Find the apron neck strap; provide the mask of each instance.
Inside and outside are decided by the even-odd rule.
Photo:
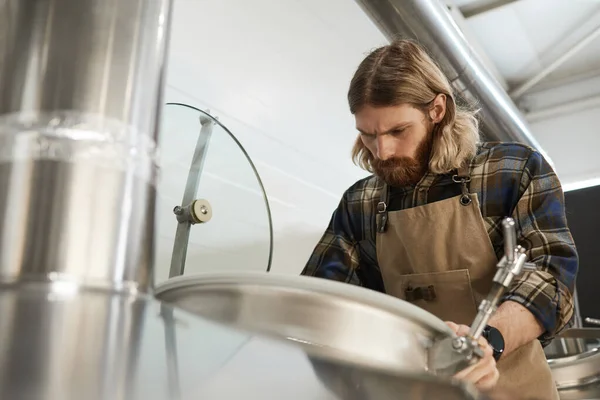
[[[380,234],[381,233],[385,232],[387,225],[388,215],[387,210],[387,206],[389,199],[389,188],[388,186],[384,181],[380,196],[380,200],[377,205],[377,212],[380,216],[378,223],[377,230]]]
[[[470,160],[462,164],[462,166],[457,170],[457,174],[453,175],[452,179],[456,183],[460,184],[462,193],[460,199],[460,204],[464,206],[469,206],[472,202],[471,196],[469,194],[469,189],[468,184],[471,180],[470,173],[470,167],[471,163]]]
[[[461,179],[465,179],[470,182],[470,161],[466,161],[468,162],[463,163],[461,167],[457,170],[457,175],[455,175],[456,178]]]

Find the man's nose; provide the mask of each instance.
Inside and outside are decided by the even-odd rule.
[[[394,145],[392,140],[384,135],[377,137],[377,158],[381,160],[386,160],[390,158],[394,157],[395,153]]]

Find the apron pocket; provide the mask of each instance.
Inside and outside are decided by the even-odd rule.
[[[401,299],[409,302],[433,314],[444,321],[449,321],[459,324],[470,325],[475,317],[477,310],[471,286],[469,273],[467,269],[453,271],[404,275],[400,276],[395,286],[391,292]]]

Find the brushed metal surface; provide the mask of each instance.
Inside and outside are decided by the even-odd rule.
[[[560,400],[595,400],[600,399],[600,382],[596,382],[588,385],[583,386],[564,389],[559,390]]]
[[[566,357],[549,359],[548,361],[554,378],[557,384],[559,390],[572,388],[583,387],[600,381],[600,348],[595,348],[579,354]]]
[[[163,74],[170,19],[171,0],[5,0],[0,3],[0,15],[7,15],[0,27],[0,110],[0,114],[31,112],[53,112],[59,110],[67,110],[98,115],[117,120],[134,127],[142,134],[155,137],[157,110],[162,107]]]
[[[145,296],[89,290],[73,292],[58,284],[27,284],[0,286],[0,399],[73,400],[203,399],[207,400],[250,399],[346,400],[371,399],[375,400],[484,399],[468,387],[422,374],[397,374],[381,369],[374,369],[308,351],[295,343],[280,341],[259,335],[250,335],[169,307]]]
[[[152,283],[152,260],[156,166],[156,138],[162,98],[165,57],[170,18],[171,0],[6,0],[0,2],[0,15],[6,16],[0,26],[0,188],[0,282],[14,282],[28,280],[61,281],[128,291],[147,291]]]
[[[191,313],[232,326],[296,342],[306,348],[312,348],[320,354],[333,355],[342,359],[360,361],[363,365],[382,366],[401,372],[424,373],[428,370],[428,351],[433,341],[453,334],[448,327],[438,318],[411,304],[377,292],[337,282],[311,277],[242,272],[236,273],[208,273],[174,278],[156,287],[155,294],[158,299],[175,305]]]
[[[561,338],[570,338],[591,339],[597,339],[600,343],[600,328],[572,328],[563,332],[558,336]]]

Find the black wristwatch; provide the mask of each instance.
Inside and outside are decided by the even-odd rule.
[[[486,325],[482,333],[482,335],[488,342],[492,348],[493,352],[493,356],[496,361],[498,361],[503,353],[505,346],[504,338],[500,331],[492,326]]]

